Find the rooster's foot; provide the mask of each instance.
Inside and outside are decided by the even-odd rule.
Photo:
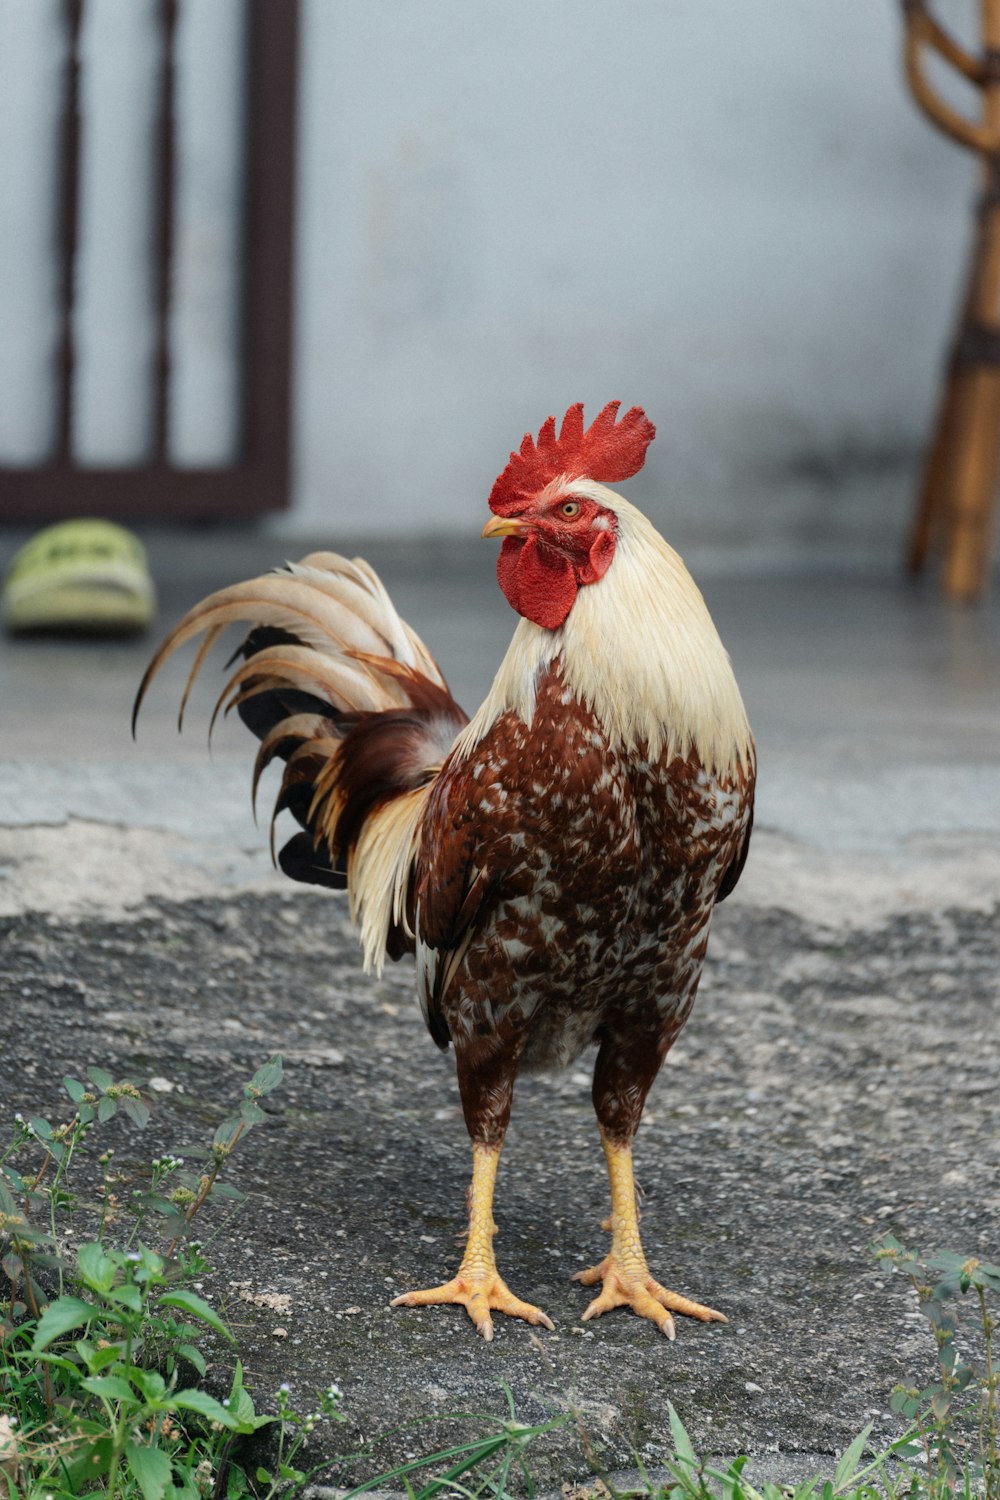
[[[601,1126],[601,1136],[608,1168],[613,1210],[603,1227],[612,1233],[612,1250],[598,1266],[576,1273],[573,1279],[588,1285],[602,1282],[602,1290],[582,1314],[584,1322],[617,1307],[628,1306],[640,1316],[654,1322],[663,1334],[671,1340],[676,1336],[672,1313],[680,1313],[707,1322],[727,1322],[723,1314],[664,1288],[650,1274],[641,1242],[630,1139],[617,1140]]]
[[[500,1144],[477,1143],[473,1147],[473,1175],[467,1199],[469,1219],[466,1247],[458,1273],[452,1280],[438,1287],[403,1294],[393,1300],[392,1306],[424,1306],[442,1304],[456,1304],[464,1306],[479,1333],[488,1341],[493,1340],[494,1330],[490,1312],[497,1311],[552,1330],[554,1325],[544,1312],[514,1296],[497,1272],[492,1242],[497,1230],[492,1211],[493,1194]]]
[[[686,1298],[663,1287],[652,1277],[644,1263],[637,1258],[625,1257],[621,1259],[612,1252],[597,1266],[577,1273],[571,1278],[587,1285],[603,1282],[602,1290],[582,1314],[582,1321],[587,1321],[617,1307],[628,1306],[639,1315],[653,1321],[664,1335],[673,1341],[675,1335],[673,1311],[707,1322],[716,1321],[724,1323],[728,1321],[722,1313]]]
[[[423,1306],[443,1304],[457,1304],[465,1307],[478,1332],[489,1342],[494,1338],[494,1330],[490,1312],[497,1311],[552,1330],[554,1325],[547,1315],[537,1307],[514,1296],[494,1268],[459,1270],[459,1274],[450,1281],[434,1288],[406,1293],[393,1299],[392,1306]]]

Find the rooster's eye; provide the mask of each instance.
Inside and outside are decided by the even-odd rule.
[[[580,510],[580,506],[578,502],[570,500],[563,503],[559,508],[561,516],[567,519],[571,519],[577,516]]]

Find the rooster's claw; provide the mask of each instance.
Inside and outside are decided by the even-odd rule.
[[[391,1306],[423,1306],[443,1304],[457,1304],[465,1307],[477,1330],[485,1340],[492,1341],[494,1333],[491,1311],[497,1311],[552,1330],[554,1326],[549,1317],[537,1307],[521,1300],[512,1294],[502,1279],[495,1271],[481,1275],[464,1274],[460,1271],[451,1281],[434,1288],[405,1293],[393,1299]]]

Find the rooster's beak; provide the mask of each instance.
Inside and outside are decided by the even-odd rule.
[[[514,517],[493,516],[488,520],[481,533],[483,538],[491,538],[511,536],[524,536],[532,529],[530,522]]]

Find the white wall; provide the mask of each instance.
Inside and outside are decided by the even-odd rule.
[[[524,431],[581,398],[592,412],[612,396],[645,406],[661,431],[644,472],[628,488],[682,548],[723,548],[736,565],[804,554],[886,560],[896,553],[964,261],[973,181],[972,164],[921,120],[901,85],[899,10],[887,0],[303,0],[293,507],[274,527],[333,539],[369,532],[476,533],[491,481]],[[150,421],[144,380],[152,339],[150,291],[128,250],[153,232],[141,172],[150,153],[155,0],[87,0],[78,441],[90,459],[125,462],[144,450]],[[183,0],[176,331],[180,344],[171,451],[184,462],[223,460],[231,450],[236,410],[234,343],[238,289],[231,258],[240,206],[229,185],[238,151],[237,65],[242,0]],[[53,195],[42,168],[53,158],[60,79],[60,0],[0,0],[0,459],[29,462],[46,452],[54,414],[44,406],[54,345]],[[938,0],[943,14],[968,26],[974,0]]]
[[[661,434],[630,491],[683,546],[725,545],[744,559],[812,546],[859,555],[896,546],[965,255],[972,166],[917,116],[899,77],[899,12],[886,0],[616,0],[506,0],[502,3],[304,0],[294,512],[280,526],[326,533],[475,528],[493,477],[524,430],[582,397],[592,410],[613,396],[645,405]]]

